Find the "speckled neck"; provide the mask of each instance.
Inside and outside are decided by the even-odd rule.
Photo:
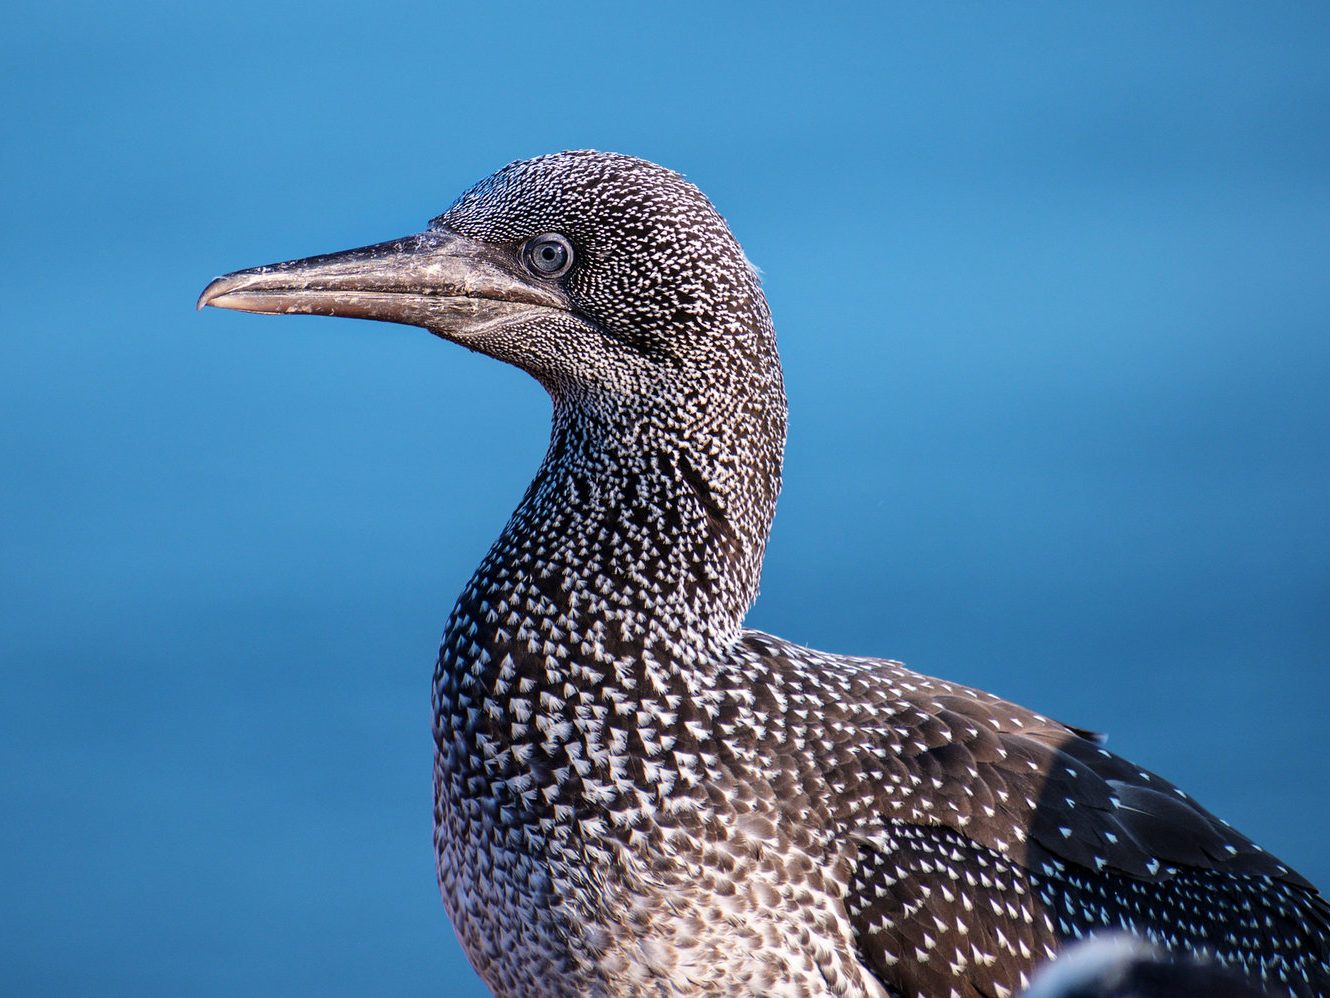
[[[559,617],[573,632],[644,650],[664,646],[666,657],[706,659],[705,653],[735,640],[757,592],[760,570],[779,485],[786,402],[777,380],[764,399],[750,390],[729,402],[713,399],[704,411],[672,397],[555,398],[550,444],[544,461],[497,542],[479,567],[463,600],[506,605],[508,614]]]

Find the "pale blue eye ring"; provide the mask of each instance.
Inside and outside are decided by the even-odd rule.
[[[522,255],[525,266],[535,275],[548,279],[562,277],[572,267],[574,260],[574,252],[570,241],[559,233],[547,233],[531,238],[523,247]]]

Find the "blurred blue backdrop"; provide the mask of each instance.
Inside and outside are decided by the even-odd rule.
[[[414,232],[470,183],[517,157],[586,145],[631,152],[685,171],[711,195],[763,271],[782,340],[792,412],[786,484],[754,625],[827,649],[890,656],[1111,734],[1113,747],[1170,777],[1323,886],[1330,886],[1330,530],[1330,266],[1330,9],[1323,4],[956,5],[808,12],[806,5],[402,5],[17,4],[0,16],[4,106],[0,518],[3,795],[0,990],[17,995],[480,995],[436,898],[430,839],[429,683],[435,644],[453,597],[517,500],[545,445],[546,398],[525,376],[403,327],[193,311],[194,297],[215,273]]]

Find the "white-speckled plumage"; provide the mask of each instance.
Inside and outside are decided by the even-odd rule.
[[[523,245],[541,233],[561,233],[575,250],[575,264],[539,293],[562,304],[502,314],[479,335],[440,334],[531,372],[551,393],[554,422],[548,454],[511,520],[466,587],[446,627],[434,680],[437,860],[444,903],[471,962],[497,996],[1000,996],[1017,994],[1065,941],[1117,928],[1175,951],[1208,955],[1284,993],[1306,997],[1330,993],[1330,909],[1311,885],[1160,778],[1107,752],[1096,738],[985,693],[917,674],[894,662],[827,655],[746,628],[779,487],[787,408],[771,320],[756,274],[714,207],[680,175],[632,157],[576,151],[513,164],[475,187],[432,224],[427,240],[467,240],[517,267]]]

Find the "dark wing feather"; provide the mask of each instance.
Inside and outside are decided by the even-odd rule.
[[[918,701],[917,707],[940,717],[965,717],[969,726],[950,724],[951,733],[968,749],[970,742],[984,748],[975,781],[1003,790],[992,817],[964,829],[966,834],[995,850],[1020,852],[1011,839],[1023,831],[1029,847],[1092,870],[1111,869],[1144,881],[1161,881],[1183,866],[1250,876],[1269,876],[1310,890],[1304,879],[1158,775],[1126,761],[1068,727],[987,694],[955,686],[954,692]],[[939,794],[969,796],[970,787],[950,784]]]
[[[902,766],[919,777],[916,806],[889,810],[907,820],[885,821],[863,838],[849,905],[866,962],[904,995],[1003,996],[1026,986],[1033,969],[1067,940],[1110,929],[1127,929],[1178,951],[1212,953],[1246,973],[1297,995],[1330,995],[1330,908],[1305,879],[1155,774],[1114,755],[1080,732],[984,693],[915,675],[889,662],[874,669],[893,699],[878,706],[893,711],[888,750],[900,754]]]
[[[836,840],[854,847],[844,901],[864,962],[887,987],[902,995],[1001,996],[1025,987],[1032,971],[1067,939],[1122,928],[1176,951],[1213,953],[1243,972],[1299,996],[1330,995],[1330,907],[1303,878],[1161,778],[1105,750],[1101,739],[976,690],[913,673],[896,663],[821,655],[748,631],[745,644],[774,675],[786,675],[783,737],[798,745],[816,742],[819,770],[801,774],[803,799],[821,802]]]

